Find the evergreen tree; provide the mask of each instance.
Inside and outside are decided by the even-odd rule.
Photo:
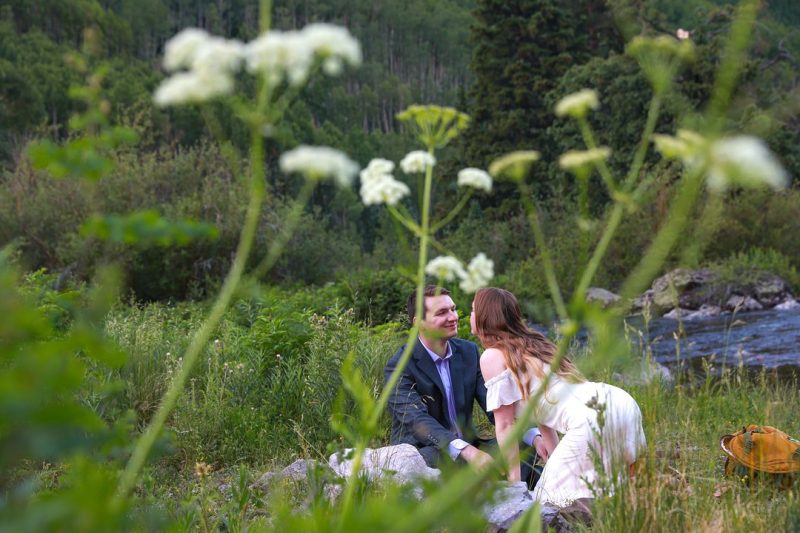
[[[553,110],[546,104],[548,94],[555,88],[563,74],[573,66],[582,64],[594,56],[621,49],[622,40],[614,28],[612,16],[602,2],[591,0],[560,1],[556,0],[479,0],[475,15],[477,20],[473,31],[475,46],[471,68],[477,80],[470,91],[472,124],[466,136],[466,159],[470,164],[485,165],[493,158],[511,150],[536,148],[548,156],[553,152],[545,132],[554,120]]]

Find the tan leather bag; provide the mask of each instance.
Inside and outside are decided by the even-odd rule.
[[[767,480],[782,488],[789,488],[794,484],[800,472],[800,442],[779,429],[769,426],[761,426],[752,424],[735,433],[723,436],[720,441],[720,446],[727,456],[725,464],[725,475],[735,477],[743,482],[748,483],[759,480]]]

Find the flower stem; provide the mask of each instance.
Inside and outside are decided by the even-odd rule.
[[[420,244],[418,262],[416,294],[416,306],[415,317],[423,316],[425,274],[424,270],[427,263],[427,254],[429,242],[430,224],[430,214],[432,179],[432,167],[428,166],[425,174],[419,238]],[[377,427],[378,422],[386,407],[388,400],[401,376],[410,358],[419,329],[419,319],[410,328],[404,350],[393,373],[385,384],[383,390],[376,403],[367,427]],[[358,482],[358,474],[368,439],[364,438],[357,442],[353,460],[353,470],[346,486],[341,509],[340,519],[337,530],[342,531],[353,506],[355,487]],[[433,148],[429,148],[429,153],[433,156]]]
[[[520,196],[527,214],[528,218],[540,256],[545,275],[546,282],[558,314],[561,319],[566,319],[568,315],[555,274],[554,269],[544,234],[539,221],[535,203],[532,198],[532,192],[523,179],[519,180],[518,185],[520,192]]]

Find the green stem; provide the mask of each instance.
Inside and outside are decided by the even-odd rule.
[[[465,195],[463,195],[456,206],[440,221],[432,226],[430,233],[434,235],[442,228],[448,224],[463,208],[468,202],[472,195],[472,189],[470,188]]]
[[[617,189],[617,185],[605,161],[598,161],[596,166],[610,194],[613,196]],[[596,149],[598,146],[594,138],[593,132],[586,118],[582,116],[578,121],[584,142],[589,149]]]
[[[195,333],[183,356],[183,364],[163,398],[157,411],[144,433],[139,437],[127,465],[120,478],[115,504],[120,507],[130,493],[156,439],[178,399],[199,356],[222,317],[230,302],[240,280],[253,243],[262,201],[265,195],[262,139],[258,131],[254,130],[252,134],[250,184],[250,200],[235,257],[231,268],[210,313],[202,325]]]
[[[429,242],[432,177],[432,167],[427,167],[425,175],[421,221],[420,245],[418,262],[415,317],[423,316],[425,275],[424,270],[427,263],[427,254]],[[377,401],[367,427],[377,427],[378,422],[386,407],[389,398],[397,384],[410,358],[419,328],[419,318],[418,318],[410,329],[404,351],[399,360],[395,370],[385,384],[382,392]],[[357,442],[353,460],[354,469],[346,486],[341,509],[340,520],[337,530],[342,531],[353,506],[355,486],[358,481],[356,465],[360,467],[366,445],[366,441]],[[429,148],[429,153],[433,156],[433,148]]]
[[[265,257],[260,262],[250,275],[257,280],[266,274],[276,263],[287,244],[298,224],[305,208],[315,188],[316,184],[315,180],[307,179],[298,195],[293,202],[282,229],[270,246]]]
[[[634,157],[630,171],[624,182],[624,190],[628,193],[635,182],[643,164],[654,131],[659,117],[662,99],[661,95],[656,94],[651,101],[649,108],[644,130],[638,147]]]
[[[656,274],[663,264],[672,248],[690,219],[691,212],[694,207],[695,202],[703,187],[704,168],[699,168],[687,175],[668,213],[667,220],[654,239],[642,259],[623,285],[621,292],[622,300],[627,300],[640,293]]]
[[[168,417],[175,405],[201,352],[219,323],[233,296],[241,278],[255,237],[261,207],[265,194],[263,141],[258,127],[251,127],[250,170],[250,199],[233,263],[229,272],[207,318],[193,336],[189,345],[183,355],[183,364],[165,394],[159,407],[150,423],[142,435],[138,438],[129,461],[121,475],[112,505],[117,509],[121,508],[131,492],[151,450]],[[271,0],[261,0],[261,29],[266,32],[269,28]],[[260,89],[257,109],[260,114],[266,105],[265,92]]]
[[[532,193],[524,180],[519,180],[518,183],[521,198],[528,217],[541,260],[545,275],[546,282],[558,314],[561,319],[565,319],[568,315],[555,274],[554,269],[544,234],[539,221],[535,204],[532,198]]]
[[[609,220],[598,244],[578,283],[572,301],[585,298],[585,294],[595,275],[622,220],[624,212],[624,206],[617,200],[612,210]],[[645,126],[641,140],[633,161],[631,169],[625,181],[624,189],[627,191],[633,184],[640,171],[654,130],[660,113],[661,99],[660,95],[655,95],[651,101]],[[645,191],[636,190],[641,194]]]

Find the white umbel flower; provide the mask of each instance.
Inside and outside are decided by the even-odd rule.
[[[301,173],[311,179],[333,178],[340,187],[349,187],[360,167],[340,151],[329,147],[323,147],[302,145],[281,155],[279,162],[281,170],[285,173]]]
[[[459,171],[457,183],[460,186],[468,186],[487,191],[491,191],[492,185],[492,178],[486,171],[475,168],[466,168]]]
[[[600,106],[597,92],[592,89],[583,89],[575,93],[566,96],[557,103],[555,110],[557,116],[563,116],[567,115],[576,118],[584,118],[590,109],[596,109]]]
[[[408,174],[425,172],[429,167],[433,167],[436,163],[435,157],[431,154],[422,150],[416,150],[407,154],[400,162],[400,166],[404,173]]]
[[[244,46],[239,40],[228,40],[217,37],[210,37],[198,47],[191,62],[191,66],[192,70],[200,72],[233,74],[239,70],[243,59],[244,50]]]
[[[461,262],[456,258],[452,256],[440,256],[431,260],[425,267],[425,273],[446,281],[453,281],[457,277],[462,280],[466,278],[467,274]]]
[[[226,75],[218,75],[200,72],[179,72],[164,80],[154,94],[155,104],[161,107],[191,103],[203,102],[219,96],[230,94],[233,90],[234,86],[232,78]]]
[[[768,148],[764,141],[752,136],[743,135],[721,139],[713,143],[709,150],[709,157],[707,181],[708,187],[713,190],[720,191],[724,190],[731,185],[737,185],[748,187],[768,186],[777,189],[785,187],[788,182],[788,175],[782,166]]]
[[[188,28],[183,30],[170,39],[166,44],[163,65],[166,70],[171,72],[183,68],[190,68],[196,53],[201,46],[209,40],[210,36],[206,31],[196,28]]]
[[[385,159],[377,158],[370,161],[367,167],[360,174],[361,183],[360,194],[363,203],[368,206],[382,204],[394,205],[402,198],[410,194],[410,190],[407,185],[395,179],[391,173],[394,169],[394,162]]]
[[[290,85],[296,86],[304,84],[316,57],[322,61],[323,71],[329,75],[336,75],[340,73],[345,62],[355,67],[361,64],[362,56],[360,45],[345,28],[329,24],[318,23],[307,26],[299,31],[269,31],[245,46],[245,55],[248,72],[262,74],[269,83],[274,85],[286,79]]]
[[[302,30],[302,34],[309,47],[323,60],[323,69],[326,74],[333,76],[338,75],[341,71],[344,62],[354,66],[359,66],[362,61],[362,53],[360,44],[349,32],[346,28],[326,23],[315,23],[307,26]]]
[[[474,293],[479,289],[488,285],[488,283],[494,275],[494,262],[488,258],[485,254],[481,252],[474,257],[470,262],[467,268],[466,275],[462,277],[460,288],[467,293]]]

